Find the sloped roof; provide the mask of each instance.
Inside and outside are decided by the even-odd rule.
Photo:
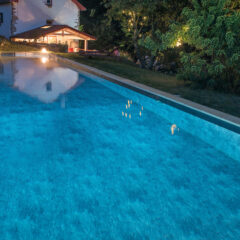
[[[38,39],[38,38],[46,36],[50,34],[61,30],[65,30],[70,32],[73,34],[86,40],[95,40],[97,39],[93,36],[83,32],[81,32],[69,26],[65,25],[47,25],[37,28],[21,33],[14,35],[11,38],[31,39]]]
[[[79,9],[79,10],[84,11],[86,11],[86,8],[77,0],[72,0],[72,2],[74,2]]]
[[[77,0],[72,0],[73,4],[74,2],[75,4],[79,9],[81,11],[86,11],[86,8]],[[18,2],[20,0],[0,0],[0,4],[6,4],[14,2]]]

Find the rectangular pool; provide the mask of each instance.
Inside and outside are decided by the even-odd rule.
[[[36,58],[25,58],[1,57],[0,62],[0,235],[0,240],[78,240],[82,239],[105,240],[240,240],[240,141],[239,126],[225,128],[157,100],[84,72],[77,72],[62,65],[48,57]]]

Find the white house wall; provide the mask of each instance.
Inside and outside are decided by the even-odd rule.
[[[16,12],[17,20],[15,24],[16,30],[15,34],[16,34],[36,28],[45,25],[47,20],[54,20],[52,24],[68,25],[73,28],[77,28],[78,23],[79,11],[78,7],[70,0],[52,0],[52,7],[49,7],[45,4],[46,0],[19,0],[18,3],[15,3]]]
[[[12,8],[11,4],[3,4],[1,5],[0,6],[0,12],[3,13],[3,22],[0,26],[0,35],[3,36],[7,37],[8,39],[11,35],[11,31],[12,15]]]

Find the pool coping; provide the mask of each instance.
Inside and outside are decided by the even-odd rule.
[[[155,99],[189,113],[211,122],[218,125],[240,134],[240,118],[231,115],[208,107],[202,105],[172,94],[147,86],[143,84],[139,83],[133,81],[98,69],[69,59],[67,58],[52,54],[53,57],[66,65],[71,68],[78,71],[84,71],[105,79],[117,84],[128,88]]]

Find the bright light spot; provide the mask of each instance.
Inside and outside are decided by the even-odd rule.
[[[41,60],[42,63],[45,64],[48,62],[48,58],[46,57],[42,57]]]
[[[171,132],[173,136],[176,128],[177,128],[176,124],[173,124],[171,127]]]
[[[182,44],[181,40],[179,38],[176,44],[176,47],[180,47]]]
[[[47,25],[40,28],[46,29],[52,27],[48,25]]]
[[[186,33],[189,29],[189,26],[184,26],[183,29]]]
[[[46,48],[42,48],[41,51],[43,53],[48,53],[47,49]]]

